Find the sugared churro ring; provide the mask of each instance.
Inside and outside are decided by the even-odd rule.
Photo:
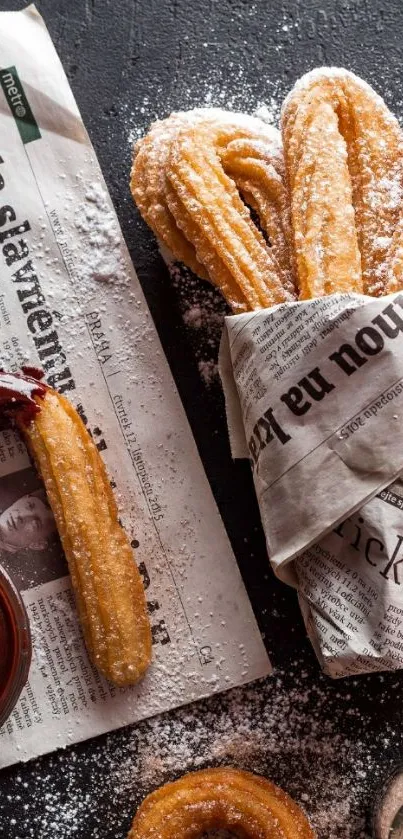
[[[267,780],[252,773],[230,768],[216,768],[189,773],[175,782],[166,784],[147,797],[138,810],[127,839],[198,839],[204,832],[225,829],[244,839],[314,839],[315,835],[305,815],[295,802],[282,790]]]
[[[214,109],[208,109],[173,115],[166,120],[155,123],[146,137],[138,142],[132,170],[131,185],[133,196],[144,218],[177,259],[183,261],[201,276],[207,277],[218,286],[235,311],[257,308],[290,299],[293,295],[293,289],[289,242],[289,212],[285,186],[283,162],[277,131],[260,120]],[[262,228],[269,237],[270,245],[253,222],[239,192],[258,214]]]
[[[288,180],[298,285],[302,298],[316,297],[337,291],[356,291],[378,296],[400,288],[403,280],[403,245],[401,209],[403,192],[403,135],[398,123],[383,101],[365,82],[345,70],[334,68],[324,68],[310,72],[298,82],[285,101],[282,113],[282,128],[285,162]]]

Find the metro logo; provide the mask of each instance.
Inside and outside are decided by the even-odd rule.
[[[16,122],[17,126],[22,142],[25,144],[41,138],[41,135],[36,121],[29,104],[20,80],[15,66],[0,70],[0,83],[13,116]]]

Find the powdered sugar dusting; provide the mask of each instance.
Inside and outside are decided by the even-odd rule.
[[[196,277],[184,266],[173,261],[166,248],[160,247],[163,257],[166,262],[177,298],[179,307],[183,321],[187,329],[190,342],[200,376],[204,384],[209,388],[219,383],[218,363],[217,362],[221,335],[225,315],[229,313],[229,309],[219,291],[207,282]]]
[[[253,114],[255,117],[269,125],[273,126],[277,128],[280,120],[281,104],[275,96],[271,95],[266,102],[256,108]]]
[[[278,673],[273,692],[264,684],[260,690],[233,691],[227,698],[226,705],[227,714],[218,720],[212,715],[207,714],[207,718],[196,718],[194,712],[185,712],[173,739],[171,724],[163,719],[158,720],[158,740],[157,755],[149,751],[149,743],[140,745],[138,756],[142,778],[152,787],[158,784],[160,778],[177,772],[177,766],[183,766],[188,771],[210,765],[231,765],[257,772],[267,776],[288,790],[307,812],[320,837],[324,839],[347,839],[364,836],[364,815],[357,805],[368,768],[367,762],[358,757],[354,741],[343,737],[328,724],[324,726],[319,712],[315,711],[309,716],[311,686],[306,673],[301,673],[297,683],[285,696],[282,676]],[[319,708],[325,696],[317,692]],[[326,783],[321,783],[321,777],[326,778]]]
[[[91,837],[125,837],[137,806],[150,791],[186,772],[210,766],[231,765],[259,773],[283,787],[307,812],[319,839],[369,839],[367,826],[374,792],[383,778],[378,762],[400,735],[382,719],[383,734],[374,741],[365,737],[369,718],[360,714],[357,706],[360,683],[353,679],[349,686],[352,691],[335,689],[324,676],[305,668],[302,659],[296,658],[272,677],[251,686],[232,690],[218,700],[214,698],[107,736],[84,751],[79,747],[52,756],[46,761],[47,772],[40,761],[29,768],[23,766],[10,785],[8,797],[15,805],[15,823],[7,836],[11,839],[82,839],[97,815]],[[37,803],[35,812],[24,810],[26,779]],[[379,701],[382,708],[382,683],[381,679]]]
[[[118,281],[126,281],[121,235],[116,217],[108,202],[108,198],[104,188],[100,183],[93,183],[86,188],[85,199],[77,208],[75,215],[75,225],[78,231],[86,236],[86,246],[80,255],[80,273],[83,280],[89,280],[93,279],[105,282]]]
[[[236,66],[237,84],[230,79],[230,84],[226,87],[223,78],[218,81],[209,75],[198,78],[190,88],[181,87],[180,107],[182,112],[195,108],[219,108],[230,112],[235,111],[245,111],[260,119],[269,125],[277,126],[282,98],[282,90],[281,81],[272,77],[262,78],[259,88],[265,92],[265,96],[256,96],[243,71],[242,67]],[[156,109],[155,99],[145,95],[142,102],[133,109],[127,103],[123,103],[121,109],[127,129],[127,139],[130,147],[145,134],[144,126],[147,126],[156,119],[161,119],[178,110],[178,105],[174,89],[171,98],[165,94],[163,98],[163,108]],[[245,100],[250,102],[249,108],[245,108]]]
[[[301,91],[305,90],[311,86],[313,82],[319,82],[324,78],[338,80],[351,80],[357,85],[372,99],[375,104],[382,106],[383,100],[367,82],[350,71],[342,67],[328,66],[323,66],[314,68],[297,80],[292,91],[290,91],[289,97],[296,91]],[[288,95],[284,101],[283,107],[286,108],[288,101]]]
[[[218,364],[213,360],[211,359],[207,361],[199,361],[198,366],[199,371],[202,379],[206,385],[206,386],[210,386],[214,380],[216,380],[218,376]]]

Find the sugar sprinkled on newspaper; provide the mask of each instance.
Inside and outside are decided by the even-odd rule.
[[[153,663],[145,679],[135,688],[118,689],[104,680],[89,662],[81,635],[68,574],[44,491],[17,436],[11,430],[0,433],[0,561],[11,573],[23,592],[32,630],[34,653],[29,681],[9,721],[0,729],[0,766],[15,763],[268,674],[270,665],[229,543],[153,323],[128,254],[101,172],[66,78],[44,24],[33,6],[23,12],[1,14],[0,120],[2,124],[0,236],[0,363],[12,371],[25,362],[43,367],[48,382],[66,395],[78,409],[107,465],[114,486],[123,524],[130,536],[144,582],[153,633]]]

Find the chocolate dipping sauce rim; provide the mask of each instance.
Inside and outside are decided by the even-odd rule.
[[[0,565],[0,589],[2,605],[6,611],[6,616],[10,629],[13,647],[11,665],[6,677],[5,693],[0,698],[0,728],[10,715],[27,681],[32,655],[32,644],[28,616],[21,595],[9,574]]]
[[[8,631],[6,643],[12,647],[3,650],[7,666],[0,690],[0,728],[10,715],[27,681],[32,654],[32,645],[28,617],[21,595],[10,576],[0,564],[0,594]],[[38,400],[43,399],[47,391],[47,386],[42,382],[43,372],[33,367],[23,367],[20,373],[9,373],[0,368],[0,410],[10,419],[28,424],[40,410]]]
[[[384,778],[380,786],[375,794],[372,811],[372,831],[371,836],[375,839],[382,839],[380,827],[380,818],[383,804],[393,784],[399,776],[403,775],[403,763],[399,760]],[[392,821],[389,827],[389,831],[388,836],[394,836],[393,829],[396,819],[403,807],[403,799],[401,805],[397,810],[393,817]]]

